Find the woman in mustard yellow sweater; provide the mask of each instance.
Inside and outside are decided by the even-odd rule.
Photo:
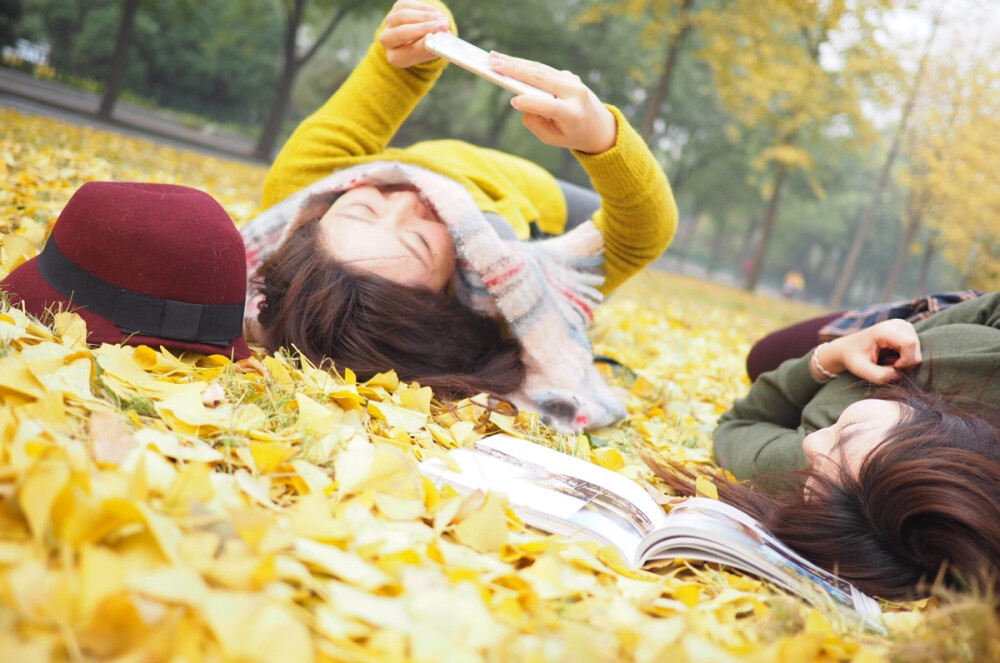
[[[267,210],[243,230],[251,279],[247,316],[249,336],[271,350],[293,346],[314,363],[330,360],[363,376],[395,368],[402,378],[430,385],[444,398],[486,391],[540,412],[544,420],[568,430],[605,425],[621,417],[625,411],[593,369],[585,330],[600,299],[663,252],[676,229],[676,207],[665,175],[641,139],[616,107],[603,105],[578,77],[531,61],[491,53],[491,67],[552,94],[515,96],[510,103],[523,114],[524,126],[544,142],[571,149],[589,175],[600,199],[591,220],[554,239],[526,243],[534,227],[547,235],[559,235],[577,221],[568,217],[579,196],[537,165],[514,156],[452,140],[423,142],[404,148],[387,147],[392,136],[447,64],[422,47],[427,34],[456,29],[447,9],[439,3],[399,0],[388,14],[366,56],[330,100],[297,128],[272,165],[262,199]]]

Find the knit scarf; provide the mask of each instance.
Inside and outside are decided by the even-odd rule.
[[[501,395],[520,408],[538,412],[543,422],[567,433],[609,425],[626,416],[625,409],[593,366],[591,347],[586,331],[593,320],[593,309],[603,300],[598,288],[603,282],[603,237],[590,221],[557,238],[528,242],[501,240],[466,189],[454,180],[416,166],[394,162],[374,162],[339,171],[297,193],[254,218],[242,231],[247,250],[248,274],[252,274],[294,226],[299,211],[310,195],[344,191],[363,185],[412,188],[448,229],[456,247],[457,267],[452,284],[456,298],[471,309],[503,320],[522,346],[522,359],[526,367],[526,378],[518,392]],[[262,299],[251,284],[246,319],[249,338],[259,337],[257,318]]]

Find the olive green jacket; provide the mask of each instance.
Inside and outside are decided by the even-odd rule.
[[[736,401],[733,408],[723,415],[714,434],[714,446],[717,463],[742,480],[781,476],[808,466],[801,444],[808,433],[833,424],[847,406],[871,393],[874,386],[847,373],[827,382],[818,382],[810,373],[808,356],[786,361],[775,370],[761,375],[745,397]],[[954,306],[915,325],[920,339],[923,363],[915,376],[921,384],[930,376],[937,391],[958,391],[963,395],[1000,403],[1000,293],[993,293]]]

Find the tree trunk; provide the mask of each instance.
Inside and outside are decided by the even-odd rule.
[[[265,162],[270,162],[286,113],[290,104],[291,91],[298,72],[295,68],[286,66],[283,70],[276,90],[274,100],[269,111],[268,117],[254,151],[254,156],[258,159]]]
[[[287,15],[282,55],[282,71],[275,91],[275,95],[260,137],[254,151],[254,156],[263,161],[270,161],[278,137],[290,103],[291,93],[296,78],[300,70],[316,53],[321,46],[333,33],[337,26],[349,12],[363,4],[364,0],[357,0],[343,6],[332,18],[306,53],[300,57],[296,56],[296,40],[299,28],[303,19],[307,0],[295,0]]]
[[[491,148],[498,149],[500,137],[508,118],[515,112],[509,103],[504,103],[509,94],[506,90],[497,86],[493,86],[492,97],[490,108],[494,109],[485,135],[483,145]]]
[[[746,224],[742,239],[742,247],[741,254],[744,256],[748,256],[752,250],[752,241],[761,223],[760,219],[754,218],[756,219],[749,219]]]
[[[684,0],[679,12],[678,21],[683,23],[682,29],[668,44],[665,52],[664,67],[656,86],[644,109],[640,132],[643,139],[649,143],[653,133],[654,124],[662,104],[669,96],[669,89],[677,58],[684,39],[690,29],[690,25],[687,20],[687,15],[694,0]]]
[[[977,229],[975,238],[969,248],[969,252],[966,265],[959,288],[962,289],[969,289],[973,275],[975,274],[975,269],[980,257],[982,251],[982,247],[981,243],[985,234],[985,229],[980,225]]]
[[[933,235],[928,238],[925,244],[924,254],[921,263],[916,290],[917,297],[927,293],[927,283],[931,265],[937,249],[937,237]]]
[[[294,4],[289,8],[286,17],[285,31],[282,48],[282,61],[281,72],[272,103],[264,126],[254,152],[255,157],[265,162],[270,160],[289,103],[290,95],[298,70],[298,61],[296,57],[296,41],[299,27],[303,18],[306,0],[294,0]]]
[[[728,234],[727,232],[729,225],[729,217],[728,213],[723,213],[716,226],[716,230],[712,238],[709,259],[706,268],[707,273],[711,274],[715,272],[721,257],[726,239]]]
[[[871,198],[857,229],[849,252],[836,286],[829,302],[829,308],[836,310],[841,309],[844,297],[857,266],[866,238],[879,206],[883,192],[888,182],[893,164],[898,154],[909,118],[915,105],[939,22],[940,14],[934,17],[931,31],[914,77],[914,84],[903,108],[897,129]]]
[[[682,217],[678,224],[678,230],[674,240],[671,245],[672,251],[677,262],[677,272],[682,274],[686,272],[688,252],[692,244],[696,229],[696,220],[686,221]]]
[[[784,167],[779,166],[775,176],[774,184],[766,215],[763,224],[763,231],[753,258],[752,264],[745,285],[745,289],[751,292],[755,290],[763,271],[763,264],[766,257],[777,214],[782,186],[787,174]]]
[[[922,222],[922,217],[918,214],[911,214],[909,222],[903,232],[892,268],[884,284],[879,297],[879,301],[889,301],[897,285],[902,272],[910,253],[910,247]]]
[[[115,51],[113,56],[109,73],[105,83],[105,89],[97,113],[99,117],[110,119],[120,91],[125,72],[133,31],[135,18],[141,0],[125,0],[123,4],[123,12],[117,38]]]

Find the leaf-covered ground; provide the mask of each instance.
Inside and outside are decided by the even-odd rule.
[[[501,417],[472,401],[439,403],[428,388],[401,383],[390,373],[360,384],[346,368],[336,375],[262,352],[235,365],[220,357],[177,357],[155,348],[86,347],[80,318],[60,314],[49,328],[0,303],[0,660],[222,661],[468,661],[985,660],[996,657],[997,625],[984,603],[937,601],[887,607],[890,637],[868,635],[751,577],[709,566],[665,565],[654,572],[629,570],[612,551],[526,530],[497,497],[465,497],[436,489],[418,475],[415,463],[501,429],[548,444],[646,482],[651,478],[634,452],[645,447],[673,460],[712,471],[709,433],[716,418],[747,386],[741,361],[754,338],[811,310],[673,276],[645,272],[602,306],[594,335],[597,349],[634,369],[637,376],[611,375],[627,399],[630,416],[621,426],[580,437],[554,435],[525,415]],[[0,109],[0,153],[6,184],[0,192],[0,277],[42,247],[47,227],[84,180],[109,179],[181,183],[208,190],[242,223],[255,213],[264,170]]]

